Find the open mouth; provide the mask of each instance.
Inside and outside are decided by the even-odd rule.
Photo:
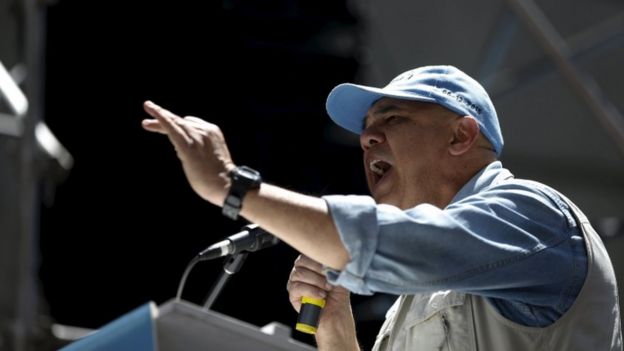
[[[375,159],[369,162],[369,169],[371,172],[373,179],[373,185],[376,185],[392,167],[390,163],[377,159]]]

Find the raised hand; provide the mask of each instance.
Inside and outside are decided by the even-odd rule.
[[[146,119],[142,121],[143,128],[149,131],[166,134],[173,145],[181,162],[188,181],[196,193],[206,200],[216,205],[221,206],[229,188],[230,180],[227,174],[235,166],[232,160],[223,134],[218,126],[196,117],[187,116],[183,118],[147,100],[144,104],[145,111],[156,119]]]

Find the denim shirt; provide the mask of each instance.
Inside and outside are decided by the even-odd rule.
[[[572,304],[581,288],[587,272],[587,259],[582,235],[568,206],[553,190],[539,183],[517,179],[497,161],[488,165],[463,186],[446,208],[442,209],[426,203],[403,211],[391,205],[377,204],[370,196],[324,196],[343,243],[352,258],[342,271],[327,270],[328,281],[360,294],[383,292],[397,295],[450,290],[484,296],[506,318],[527,326],[546,326],[556,321]]]

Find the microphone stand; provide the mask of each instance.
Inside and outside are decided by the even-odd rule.
[[[249,251],[243,251],[238,253],[228,256],[225,261],[223,265],[223,270],[220,275],[218,279],[212,287],[209,295],[205,298],[203,306],[203,310],[209,310],[227,282],[231,276],[239,271],[244,263],[248,255]]]
[[[176,301],[181,301],[184,287],[189,274],[194,266],[200,262],[228,255],[224,263],[223,271],[217,281],[213,286],[209,295],[205,298],[203,310],[209,310],[230,277],[240,270],[249,252],[254,252],[275,245],[280,241],[276,237],[265,231],[255,224],[250,224],[245,226],[241,232],[231,236],[224,240],[212,245],[194,257],[186,267],[178,286],[176,297]]]

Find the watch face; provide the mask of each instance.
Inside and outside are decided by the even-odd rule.
[[[240,175],[245,177],[248,178],[255,178],[255,173],[253,173],[245,169],[240,169],[239,171]]]
[[[237,168],[235,174],[236,176],[254,181],[260,180],[260,176],[258,172],[250,168],[245,166],[242,166]]]

